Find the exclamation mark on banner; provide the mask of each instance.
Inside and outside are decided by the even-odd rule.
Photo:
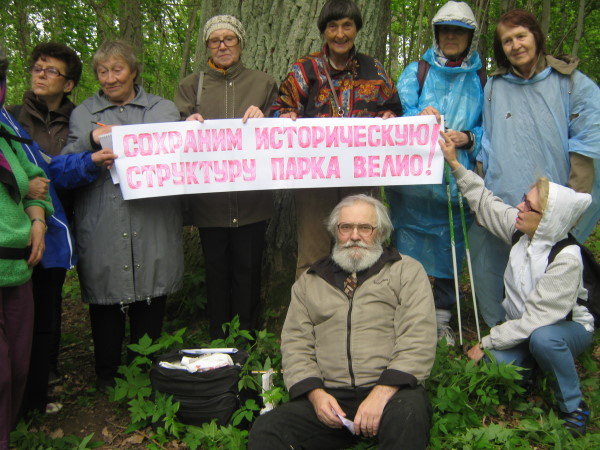
[[[427,167],[426,175],[431,175],[431,171],[430,169],[438,142],[440,130],[440,125],[436,123],[433,127],[432,135],[430,141],[430,150]]]

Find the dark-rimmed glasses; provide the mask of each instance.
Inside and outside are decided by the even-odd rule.
[[[234,36],[227,36],[222,39],[216,38],[207,39],[206,43],[207,47],[212,49],[216,49],[220,47],[221,43],[225,44],[226,47],[232,47],[238,44],[239,40],[237,36],[233,35]]]
[[[35,65],[29,69],[32,74],[40,75],[41,73],[45,73],[45,75],[49,78],[55,78],[61,76],[67,79],[69,79],[70,78],[66,75],[62,74],[60,71],[53,67],[42,68],[41,66]]]
[[[523,212],[533,212],[542,215],[542,212],[539,211],[533,208],[532,207],[530,202],[527,198],[526,194],[523,194],[522,201],[525,207],[525,211]]]
[[[366,237],[371,236],[373,232],[377,227],[373,226],[369,224],[359,224],[345,223],[341,223],[337,225],[338,230],[341,235],[345,236],[349,235],[353,233],[354,229],[357,229],[359,236]]]

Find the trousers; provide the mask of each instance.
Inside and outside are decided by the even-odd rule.
[[[359,437],[350,433],[346,428],[331,428],[322,423],[318,418],[311,403],[306,396],[301,396],[272,410],[256,420],[250,432],[248,450],[260,450],[264,449],[275,450],[292,449],[319,450],[349,448],[356,444]],[[377,438],[380,449],[425,449],[429,441],[432,413],[432,407],[425,391],[420,385],[413,389],[407,388],[399,390],[389,401],[384,409]],[[325,389],[328,393],[335,397],[349,420],[353,419],[359,406],[369,393],[371,389]]]
[[[553,387],[557,403],[561,411],[569,413],[577,409],[582,399],[578,376],[574,359],[592,344],[593,333],[587,331],[584,326],[576,322],[564,320],[554,324],[541,327],[534,331],[528,340],[512,348],[504,350],[491,350],[498,363],[511,363],[529,370],[524,376],[530,376],[532,369],[537,365],[548,376]]]
[[[15,425],[26,384],[32,340],[34,313],[33,295],[30,281],[22,285],[14,287],[0,287],[0,450],[9,450],[10,430]]]

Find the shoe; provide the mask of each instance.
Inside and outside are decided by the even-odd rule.
[[[446,342],[448,346],[454,346],[456,342],[456,338],[455,334],[450,325],[446,324],[438,325],[437,332],[438,341],[440,341],[444,338],[446,338]]]
[[[55,414],[62,410],[63,406],[61,403],[56,402],[46,403],[45,413],[48,414]]]
[[[575,411],[568,413],[560,412],[559,416],[564,422],[563,424],[574,437],[583,436],[586,432],[587,425],[589,424],[590,418],[590,412],[586,403],[582,400],[579,406]]]
[[[51,368],[49,372],[48,385],[51,386],[57,385],[61,383],[62,381],[62,376],[55,368]]]

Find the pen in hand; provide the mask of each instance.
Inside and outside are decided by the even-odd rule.
[[[96,125],[104,127],[108,125],[106,125],[100,122],[95,121],[91,121],[91,123],[96,124]]]

